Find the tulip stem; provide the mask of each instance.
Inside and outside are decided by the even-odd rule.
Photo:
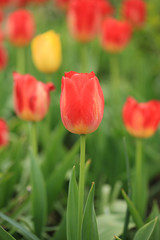
[[[81,48],[81,54],[82,68],[82,73],[87,73],[88,71],[88,65],[87,61],[88,63],[87,58],[87,45],[83,43],[84,44],[80,44],[82,45]]]
[[[81,135],[80,138],[80,169],[79,184],[79,188],[78,197],[79,195],[78,202],[78,240],[81,240],[81,232],[83,216],[84,204],[84,193],[85,177],[85,135]]]
[[[35,156],[36,159],[37,156],[37,151],[38,153],[37,148],[37,134],[36,127],[35,123],[31,122],[29,123],[30,133],[30,140],[34,156]]]
[[[19,47],[17,50],[17,72],[23,74],[25,73],[25,48],[23,47]]]
[[[135,187],[136,195],[135,193],[136,205],[137,209],[139,212],[139,213],[143,212],[140,210],[142,210],[141,206],[142,190],[142,185],[143,187],[142,180],[143,180],[142,177],[142,140],[140,139],[136,139],[136,171],[135,178],[136,176],[135,183]]]

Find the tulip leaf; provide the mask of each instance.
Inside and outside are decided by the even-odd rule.
[[[40,237],[42,233],[44,226],[45,226],[47,209],[46,192],[43,176],[41,170],[36,161],[35,156],[34,158],[32,151],[31,154],[31,171],[32,189],[32,208],[33,212],[34,224],[36,235]]]
[[[124,190],[122,190],[122,194],[124,198],[125,199],[131,214],[133,219],[135,223],[138,228],[142,227],[144,224],[142,219],[138,212],[133,203],[128,197]]]
[[[83,220],[82,227],[82,239],[85,240],[99,240],[99,236],[98,231],[96,217],[94,206],[94,193],[95,185],[93,182],[88,196],[88,197],[85,208]]]
[[[67,206],[67,239],[70,240],[75,240],[77,235],[78,229],[78,188],[75,175],[75,167],[73,167],[71,179],[70,178],[69,190]]]
[[[61,190],[65,179],[65,175],[68,169],[72,167],[73,166],[74,158],[77,153],[79,149],[79,142],[80,141],[76,142],[72,148],[66,155],[63,161],[57,166],[53,172],[49,177],[47,181],[47,187],[48,205],[49,209],[51,209],[54,203],[54,202],[57,198],[57,197]]]
[[[143,240],[141,239],[145,240],[149,240],[153,232],[157,222],[157,218],[155,218],[155,219],[146,224],[138,230],[133,240]]]
[[[0,226],[0,239],[3,240],[15,240],[15,238],[13,237],[6,231]]]
[[[0,212],[0,218],[1,218],[5,221],[12,225],[17,231],[18,232],[28,240],[40,240],[39,238],[32,233],[27,230],[23,227],[20,225],[22,224],[20,224],[14,220]]]

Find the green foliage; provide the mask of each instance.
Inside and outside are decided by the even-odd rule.
[[[14,238],[8,233],[0,226],[0,239],[3,240],[17,240]]]
[[[153,232],[157,222],[157,218],[156,218],[150,222],[146,224],[138,230],[133,240],[143,240],[141,239],[145,240],[149,240]]]
[[[45,185],[44,181],[43,176],[39,167],[37,163],[38,157],[36,160],[35,157],[33,155],[32,151],[31,153],[31,171],[32,189],[32,204],[33,218],[34,222],[35,232],[37,236],[41,237],[44,227],[46,223],[47,209],[47,205],[46,192]]]
[[[96,217],[94,206],[94,197],[95,185],[93,182],[87,199],[87,200],[84,212],[84,214],[82,226],[82,239],[85,240],[91,240],[89,239],[95,240],[99,240],[99,236],[98,231]]]
[[[72,174],[70,181],[69,188],[68,196],[67,207],[67,239],[70,240],[75,240],[78,230],[78,188],[75,175],[75,167],[73,167]]]

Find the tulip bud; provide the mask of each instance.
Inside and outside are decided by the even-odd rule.
[[[8,55],[6,50],[1,44],[0,46],[0,71],[4,70],[7,64],[8,60]]]
[[[65,74],[65,77],[62,77],[61,95],[60,100],[60,105],[61,115],[62,121],[66,129],[71,132],[77,134],[86,134],[94,132],[98,127],[103,117],[104,105],[104,99],[102,90],[97,77],[95,76],[94,72],[89,73],[83,73],[69,72]]]
[[[13,73],[14,81],[14,88],[13,92],[14,98],[14,105],[16,114],[22,119],[24,120],[31,121],[38,121],[42,120],[48,111],[50,100],[49,92],[55,89],[53,84],[49,83],[45,84],[39,81],[38,81],[32,76],[28,74],[24,75],[21,75],[17,73]]]
[[[68,27],[70,32],[74,39],[75,39],[80,42],[88,42],[95,38],[99,30],[101,22],[101,11],[96,1],[90,0],[75,0],[70,3],[67,16]]]
[[[142,27],[145,22],[146,18],[147,11],[146,7],[146,3],[142,0],[126,0],[123,2],[122,9],[122,13],[125,19],[129,21],[134,27],[138,28]]]
[[[10,14],[8,18],[7,25],[7,34],[9,39],[12,44],[18,47],[22,47],[28,45],[30,42],[34,34],[35,30],[35,23],[34,19],[32,15],[29,11],[20,9]]]
[[[47,73],[52,73],[56,71],[57,71],[60,66],[61,62],[61,44],[59,35],[57,34],[53,31],[48,31],[47,33],[41,34],[37,36],[33,39],[31,47],[32,47],[32,55],[33,61],[37,69],[42,72]]]
[[[134,98],[130,97],[129,97],[126,102],[123,108],[123,120],[126,128],[129,133],[134,136],[140,138],[146,138],[150,137],[154,134],[158,127],[160,120],[160,102],[156,101],[151,101],[144,103],[138,103]]]
[[[9,132],[7,124],[1,117],[0,119],[0,148],[5,146],[8,145],[9,141]]]
[[[108,19],[104,20],[102,27],[101,38],[101,42],[102,46],[105,50],[110,52],[113,53],[122,51],[126,46],[129,42],[131,38],[132,33],[132,29],[130,24],[126,21],[119,21],[113,18],[106,18]]]

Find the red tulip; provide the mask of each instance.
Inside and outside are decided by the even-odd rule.
[[[61,95],[60,100],[60,105],[61,115],[62,121],[67,130],[73,133],[80,134],[86,134],[94,132],[98,127],[103,117],[104,105],[104,99],[102,90],[97,77],[95,76],[94,72],[89,73],[77,73],[70,71],[72,72],[65,73],[65,77],[62,77]]]
[[[143,0],[125,0],[123,3],[122,9],[122,13],[126,20],[128,20],[133,26],[138,28],[143,26],[143,25],[145,22],[147,13],[146,4]]]
[[[3,13],[1,9],[0,10],[0,24],[3,20]]]
[[[9,132],[7,124],[4,119],[0,118],[0,148],[5,146],[8,145],[9,141]]]
[[[109,1],[105,0],[94,0],[97,4],[97,6],[98,4],[102,15],[102,17],[106,17],[105,16],[113,14],[114,10],[113,6],[111,5]]]
[[[101,38],[101,42],[102,46],[105,50],[113,53],[115,52],[119,52],[123,50],[126,47],[130,40],[132,35],[132,29],[130,24],[126,21],[120,21],[113,18],[106,18],[108,19],[104,20],[102,27]]]
[[[4,70],[7,64],[8,60],[8,54],[5,48],[1,45],[0,46],[0,71]]]
[[[32,38],[34,34],[35,30],[35,22],[33,16],[29,11],[20,9],[10,14],[10,15],[7,22],[7,34],[9,39],[12,44],[16,46],[21,47],[28,45]]]
[[[20,7],[24,7],[25,6],[31,2],[31,0],[15,0],[16,2],[15,1],[16,5],[16,6]]]
[[[11,0],[0,0],[0,8],[2,8],[8,6],[11,2]]]
[[[42,120],[47,113],[49,107],[50,101],[49,92],[55,89],[53,84],[49,83],[45,84],[39,81],[38,81],[32,76],[28,74],[24,75],[21,75],[17,73],[13,73],[14,81],[14,88],[13,92],[14,98],[14,105],[16,113],[21,119],[31,121],[38,121]]]
[[[97,5],[96,1],[90,0],[74,0],[70,3],[68,11],[67,18],[67,19],[69,30],[72,36],[77,40],[81,42],[88,42],[92,40],[97,34],[98,33],[101,21],[101,12],[98,5]]]
[[[150,137],[154,134],[158,127],[160,120],[160,102],[156,101],[153,100],[145,103],[138,103],[134,98],[130,97],[129,97],[126,102],[123,108],[123,120],[126,128],[130,134],[136,137],[141,138],[146,138]]]

